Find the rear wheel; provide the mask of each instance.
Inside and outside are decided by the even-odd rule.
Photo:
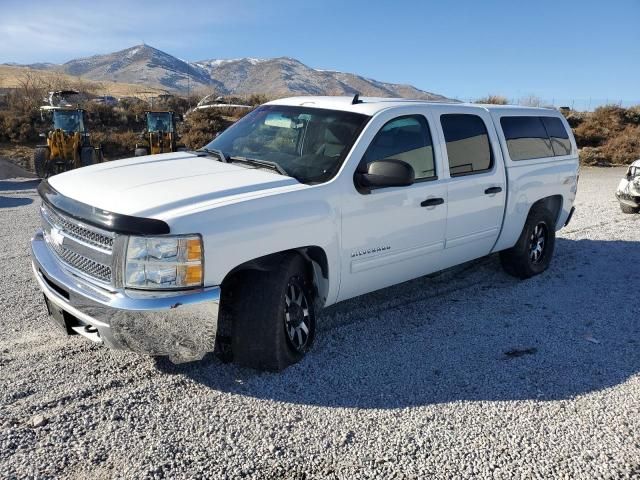
[[[229,312],[231,319],[231,352],[234,362],[240,365],[261,370],[279,371],[297,362],[303,357],[313,344],[316,329],[313,291],[304,260],[297,254],[291,254],[283,257],[275,271],[263,272],[254,271],[243,274],[242,280],[237,282],[230,300],[231,305],[222,306]]]
[[[34,166],[36,174],[40,178],[48,178],[50,175],[50,167],[49,162],[50,152],[48,147],[36,147],[34,154]]]
[[[620,203],[620,207],[622,212],[626,214],[634,214],[640,212],[640,208],[630,206],[623,203]]]
[[[515,246],[500,253],[501,263],[506,272],[513,276],[524,279],[532,277],[545,271],[551,262],[555,246],[555,223],[553,215],[547,208],[542,205],[532,207],[522,232]]]

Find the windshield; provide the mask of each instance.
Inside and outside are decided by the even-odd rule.
[[[82,116],[82,112],[74,110],[53,110],[54,129],[60,129],[66,132],[84,131],[84,128]]]
[[[276,163],[288,174],[305,183],[317,183],[327,181],[335,175],[369,117],[355,113],[304,107],[268,105],[258,108],[241,119],[207,145],[204,149],[216,149],[222,151],[227,158],[242,157]]]
[[[150,132],[173,132],[173,124],[170,112],[148,112],[147,115],[147,130]]]

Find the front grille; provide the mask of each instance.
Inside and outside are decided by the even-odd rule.
[[[64,263],[84,275],[105,283],[112,283],[112,270],[111,263],[115,234],[98,228],[83,224],[59,211],[55,210],[44,203],[41,208],[42,222],[45,239],[52,252]]]
[[[54,224],[57,228],[65,232],[65,234],[84,242],[110,251],[113,247],[113,235],[104,234],[81,225],[74,221],[68,220],[50,208],[43,205],[44,216],[49,216],[49,222]]]
[[[110,282],[111,278],[111,267],[101,264],[68,249],[49,243],[57,255],[66,263],[82,272],[105,282]]]

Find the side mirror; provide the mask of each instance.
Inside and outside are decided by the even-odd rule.
[[[377,160],[361,166],[356,173],[356,180],[359,185],[367,189],[390,187],[408,186],[413,184],[415,179],[415,174],[412,166],[402,160],[392,159],[386,159],[384,160]]]

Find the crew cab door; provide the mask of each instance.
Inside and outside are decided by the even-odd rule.
[[[492,120],[488,112],[481,108],[473,109],[450,106],[442,106],[436,110],[435,115],[441,137],[441,152],[446,161],[445,176],[448,190],[447,224],[445,238],[445,254],[450,265],[458,264],[490,253],[500,233],[506,198],[506,183],[504,165],[498,140]]]
[[[375,119],[376,126],[370,125],[374,135],[361,158],[360,165],[365,165],[375,160],[394,159],[405,161],[413,167],[416,179],[411,186],[377,188],[367,191],[357,189],[356,180],[345,181],[345,190],[342,201],[341,283],[338,299],[342,300],[417,277],[441,268],[442,254],[444,247],[447,205],[447,186],[440,177],[441,160],[433,147],[431,126],[426,114],[390,115]]]

